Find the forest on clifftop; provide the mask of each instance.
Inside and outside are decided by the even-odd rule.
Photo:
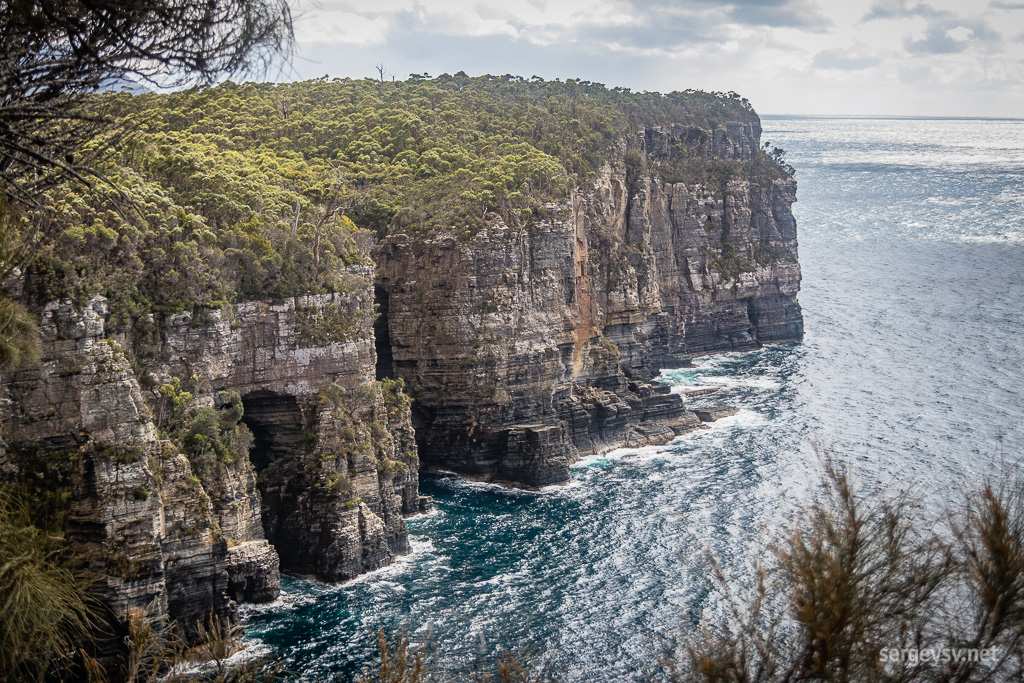
[[[37,305],[69,296],[80,302],[99,292],[111,300],[111,327],[120,330],[143,318],[255,299],[279,299],[302,294],[344,291],[346,284],[338,266],[366,262],[374,237],[400,231],[421,237],[443,230],[464,239],[497,219],[523,229],[551,212],[575,188],[585,188],[605,162],[626,163],[634,174],[655,171],[636,148],[637,133],[647,127],[685,124],[694,131],[691,143],[677,145],[673,158],[656,169],[665,179],[723,187],[730,176],[754,171],[778,178],[787,170],[762,149],[751,162],[709,162],[704,151],[712,130],[729,122],[756,123],[758,118],[747,101],[734,93],[637,93],[585,81],[549,81],[508,76],[469,77],[462,73],[429,79],[417,76],[398,82],[340,79],[284,84],[230,82],[168,94],[104,94],[103,109],[132,132],[101,155],[97,170],[110,182],[67,181],[49,191],[34,258],[26,270],[26,290]]]

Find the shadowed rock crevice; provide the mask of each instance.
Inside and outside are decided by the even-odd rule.
[[[294,396],[269,392],[254,392],[243,397],[244,416],[243,421],[253,433],[254,443],[250,453],[250,459],[257,472],[261,472],[272,463],[294,452],[301,442],[303,425],[301,411]]]
[[[307,539],[295,534],[281,534],[281,522],[294,495],[286,494],[296,468],[301,466],[305,450],[303,442],[304,426],[302,413],[296,397],[287,394],[264,391],[258,391],[243,396],[244,421],[255,437],[250,452],[250,460],[258,475],[258,486],[262,500],[261,515],[264,532],[279,554],[282,569],[294,570],[297,557],[309,551]]]
[[[373,327],[375,342],[376,360],[376,377],[378,381],[384,379],[394,379],[393,356],[391,346],[391,339],[388,320],[389,302],[389,297],[387,292],[383,287],[375,286],[374,291],[377,314]]]

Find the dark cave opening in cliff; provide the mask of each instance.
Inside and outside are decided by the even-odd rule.
[[[388,317],[389,307],[389,296],[386,290],[380,286],[375,286],[374,290],[375,296],[375,302],[378,314],[375,320],[373,327],[375,338],[375,349],[377,358],[376,367],[376,377],[378,381],[384,379],[394,379],[394,368]]]
[[[246,394],[242,399],[244,411],[243,421],[253,433],[254,443],[250,452],[250,459],[256,471],[260,472],[276,460],[288,455],[299,447],[302,436],[302,414],[295,396],[262,391]]]

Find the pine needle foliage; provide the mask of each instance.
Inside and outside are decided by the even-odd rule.
[[[987,483],[939,520],[924,517],[921,505],[905,495],[864,497],[855,491],[848,473],[826,453],[821,491],[800,513],[768,559],[758,560],[753,580],[738,583],[712,558],[707,559],[714,585],[726,608],[724,616],[705,620],[697,630],[667,643],[658,658],[660,680],[714,683],[764,683],[810,681],[920,683],[940,681],[1018,681],[1024,673],[1024,483],[1017,478],[999,486]]]
[[[29,523],[29,510],[6,491],[0,490],[0,681],[41,681],[48,672],[70,663],[79,645],[90,637],[96,625],[95,615],[97,607],[90,599],[85,587],[70,570],[60,564],[60,539],[52,538]]]
[[[0,295],[0,371],[12,369],[27,365],[38,359],[40,350],[38,323],[36,316],[19,303]]]
[[[281,664],[258,657],[238,662],[231,660],[240,648],[241,628],[214,615],[196,623],[195,630],[199,639],[198,645],[188,649],[175,635],[173,625],[154,619],[143,610],[135,609],[129,615],[124,643],[124,653],[121,667],[112,672],[110,679],[130,683],[269,683],[279,679]],[[96,683],[108,676],[107,672],[100,672],[99,676],[89,678],[90,683]]]
[[[393,639],[389,639],[382,628],[377,634],[379,665],[375,672],[367,672],[357,677],[357,683],[423,683],[427,681],[422,652],[418,650],[410,651],[408,634],[401,630]]]
[[[486,670],[481,673],[455,674],[443,671],[429,661],[429,653],[425,644],[412,648],[406,631],[400,630],[390,638],[382,628],[377,631],[378,665],[356,677],[356,683],[454,683],[458,681],[471,681],[475,683],[546,683],[553,680],[547,665],[536,666],[526,652],[499,651],[493,661],[485,665]]]
[[[35,361],[39,353],[39,338],[36,317],[18,302],[0,294],[0,372],[20,367]],[[4,194],[0,191],[0,284],[4,283],[16,268],[24,264],[33,235],[22,215],[8,202]]]

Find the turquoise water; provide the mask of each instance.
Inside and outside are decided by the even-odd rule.
[[[395,565],[338,588],[286,577],[279,602],[247,611],[249,644],[278,653],[304,681],[349,680],[375,654],[372,629],[405,627],[441,668],[468,670],[500,646],[548,653],[564,681],[637,681],[652,663],[655,637],[694,624],[703,611],[716,609],[692,558],[708,548],[731,566],[741,567],[814,480],[813,442],[831,443],[843,454],[863,488],[912,488],[939,505],[987,474],[1015,467],[1024,446],[1024,223],[1024,121],[800,118],[764,118],[765,137],[787,149],[800,185],[795,209],[800,231],[806,340],[801,344],[698,359],[694,368],[667,372],[660,379],[679,388],[720,387],[707,401],[740,406],[741,413],[669,445],[588,458],[574,466],[572,484],[530,494],[448,478],[426,479],[421,488],[436,499],[437,511],[409,522],[415,552]]]

